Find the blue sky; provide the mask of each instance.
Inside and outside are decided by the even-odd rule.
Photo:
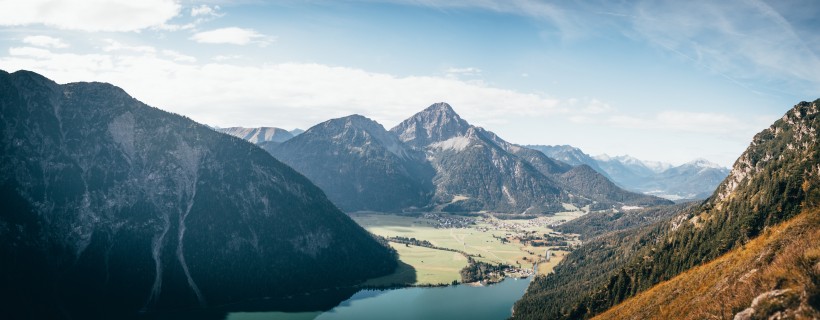
[[[630,155],[643,159],[681,163],[701,157],[729,167],[754,136],[799,101],[820,99],[820,5],[815,1],[587,1],[583,2],[516,0],[268,1],[190,1],[156,0],[132,1],[77,0],[57,1],[0,1],[0,68],[10,72],[26,68],[61,82],[102,81],[118,85],[143,102],[215,126],[267,126],[307,128],[326,119],[358,113],[378,121],[388,128],[435,102],[447,101],[468,121],[493,131],[509,141],[522,144],[571,144],[591,154]]]

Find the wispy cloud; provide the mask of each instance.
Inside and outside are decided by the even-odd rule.
[[[692,134],[703,134],[713,137],[729,137],[733,140],[744,141],[750,138],[755,133],[768,126],[776,116],[757,116],[731,115],[723,113],[697,112],[671,110],[649,115],[639,116],[616,114],[594,120],[590,123],[618,128],[669,134],[673,133]]]
[[[0,57],[0,68],[12,71],[19,69],[34,70],[61,82],[96,80],[109,82],[121,86],[134,96],[154,106],[189,116],[198,121],[219,126],[273,124],[306,127],[330,118],[357,113],[366,114],[389,127],[433,102],[449,101],[467,118],[476,123],[490,123],[501,117],[510,115],[541,117],[562,112],[557,107],[561,101],[546,96],[478,85],[457,79],[442,77],[400,77],[353,68],[338,67],[312,63],[287,63],[247,66],[224,63],[192,64],[169,52],[109,41],[111,51],[101,54],[87,54],[60,53],[38,48],[11,48],[8,56]]]
[[[771,84],[788,84],[800,94],[817,94],[820,87],[820,35],[817,31],[816,17],[820,14],[815,2],[797,0],[775,7],[761,0],[699,1],[629,1],[625,2],[605,1],[547,3],[536,0],[484,0],[478,1],[456,0],[382,0],[386,2],[437,8],[447,10],[473,8],[534,18],[545,22],[555,28],[543,32],[551,37],[558,33],[560,39],[575,39],[598,35],[606,37],[614,31],[638,41],[643,41],[685,58],[689,63],[721,76],[753,93],[771,92]],[[802,22],[784,17],[786,13],[808,17],[801,29],[797,30],[794,23]]]
[[[163,51],[162,49],[162,54],[170,58],[175,61],[180,62],[186,62],[193,63],[197,61],[195,57],[183,54],[179,52],[172,50],[164,49]]]
[[[238,45],[257,44],[261,46],[266,46],[276,39],[273,37],[262,34],[252,29],[248,29],[236,27],[226,27],[228,28],[223,28],[195,33],[191,38],[193,40],[200,43],[215,44],[231,44]]]
[[[498,12],[526,16],[534,18],[547,20],[557,27],[560,31],[557,35],[562,38],[573,38],[584,34],[586,29],[585,25],[590,23],[573,16],[572,12],[567,12],[563,5],[536,0],[478,0],[480,1],[469,0],[372,0],[376,2],[384,2],[427,7],[439,9],[444,11],[454,9],[476,8]]]
[[[644,2],[633,8],[634,16],[630,21],[634,31],[649,42],[686,57],[697,65],[719,74],[751,90],[757,90],[762,86],[750,83],[778,83],[787,82],[814,94],[820,85],[820,60],[817,55],[819,48],[815,47],[820,39],[817,34],[799,35],[786,18],[764,2],[755,0],[721,2]],[[810,36],[814,39],[803,39]]]
[[[48,36],[40,35],[34,36],[28,36],[23,39],[24,43],[35,46],[49,48],[66,48],[70,45],[61,39]]]
[[[111,39],[104,39],[103,41],[106,45],[100,48],[105,52],[127,51],[141,53],[154,53],[158,50],[152,46],[140,45],[132,45],[124,44],[118,41]]]
[[[61,29],[88,31],[136,31],[161,25],[180,13],[181,7],[175,0],[109,0],[105,1],[73,0],[56,1],[42,0],[7,0],[0,2],[0,25],[7,26],[18,26],[40,24]]]
[[[220,17],[225,14],[218,12],[221,8],[217,5],[212,7],[204,4],[202,5],[191,7],[190,14],[193,17]]]

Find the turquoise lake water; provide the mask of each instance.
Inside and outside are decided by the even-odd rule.
[[[511,314],[513,305],[524,293],[529,283],[528,279],[508,279],[500,283],[487,286],[474,286],[464,285],[429,288],[412,287],[380,291],[376,290],[361,290],[329,311],[299,312],[232,312],[227,314],[226,320],[270,320],[279,319],[294,320],[381,319],[401,320],[420,319],[461,319],[488,320],[507,319]]]

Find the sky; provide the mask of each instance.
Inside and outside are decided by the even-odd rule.
[[[810,0],[648,1],[430,0],[199,1],[177,0],[0,0],[0,69],[11,72],[25,68],[62,83],[89,81],[110,82],[144,103],[213,126],[307,128],[329,119],[358,113],[377,121],[388,129],[435,102],[447,102],[467,121],[492,131],[508,141],[520,144],[572,145],[589,154],[629,155],[642,159],[680,164],[701,157],[729,167],[757,134],[799,102],[820,99],[820,2]]]

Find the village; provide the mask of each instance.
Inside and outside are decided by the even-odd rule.
[[[402,261],[412,266],[416,272],[415,285],[440,285],[456,283],[468,283],[485,284],[501,281],[505,278],[525,279],[539,274],[546,275],[571,249],[580,244],[577,235],[566,235],[553,230],[550,226],[583,214],[577,211],[553,216],[525,219],[503,220],[491,214],[457,215],[442,213],[422,213],[415,215],[399,215],[368,213],[350,215],[368,230],[390,242]]]

